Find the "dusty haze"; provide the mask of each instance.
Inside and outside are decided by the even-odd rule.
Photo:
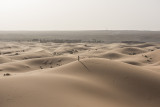
[[[159,4],[160,6],[160,0],[0,0],[0,30],[91,30],[104,30],[108,29],[129,30],[129,29],[134,30],[160,30],[160,15],[159,13],[160,9]]]

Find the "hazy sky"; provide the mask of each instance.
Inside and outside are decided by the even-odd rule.
[[[106,29],[111,30],[109,29],[125,30],[123,29],[132,30],[160,30],[160,0],[0,0],[0,30],[89,30],[94,29],[98,30],[102,29]]]

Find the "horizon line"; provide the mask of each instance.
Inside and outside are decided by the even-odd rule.
[[[96,29],[90,30],[92,29],[86,30],[88,29],[84,30],[0,30],[0,32],[1,32],[5,31],[3,32],[7,31],[5,32],[9,31],[7,32],[11,31],[15,32],[13,31],[18,32],[26,32],[24,31],[28,32],[32,32],[33,31],[37,32],[41,32],[50,31],[48,32],[52,31],[50,32],[54,31],[52,32],[57,31],[160,31],[160,30],[136,30],[132,29],[134,30],[129,30],[125,29],[127,30],[122,29],[118,30],[117,28],[117,30],[115,29],[111,30],[113,29],[108,30],[100,29]]]

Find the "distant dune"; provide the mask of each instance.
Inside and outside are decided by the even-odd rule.
[[[49,42],[47,43],[31,42],[22,41],[24,42],[9,41],[11,42],[0,42],[0,107],[159,107],[160,105],[160,60],[159,62],[160,56],[160,44],[155,42],[141,43],[114,43],[110,44],[102,43],[55,43]],[[78,62],[78,55],[80,59]]]
[[[106,43],[124,42],[129,41],[131,42],[129,43],[154,42],[159,42],[160,36],[160,31],[145,31],[127,30],[89,30],[83,31],[84,30],[80,31],[0,31],[0,40],[7,41],[13,40],[15,41],[19,40],[23,41],[30,40],[28,41],[35,40],[33,41],[38,40],[73,40],[90,41],[95,42],[95,40],[98,41],[102,41]]]

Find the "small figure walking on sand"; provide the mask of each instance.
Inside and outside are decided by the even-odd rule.
[[[78,55],[78,61],[80,61],[80,57]]]

